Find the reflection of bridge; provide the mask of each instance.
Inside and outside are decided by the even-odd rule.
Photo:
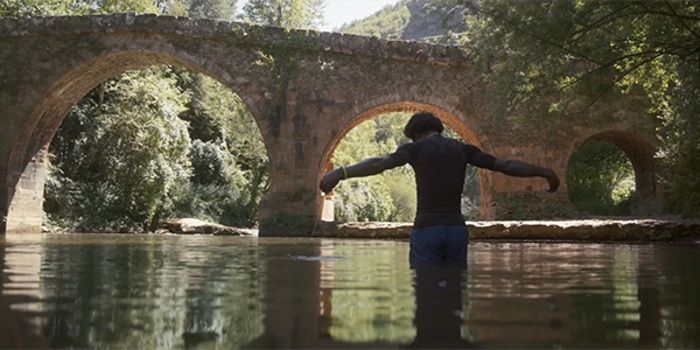
[[[585,117],[578,116],[561,127],[512,125],[493,121],[487,86],[474,72],[466,53],[459,48],[415,43],[383,41],[379,39],[308,31],[293,31],[223,22],[152,16],[113,15],[92,17],[64,17],[0,21],[2,67],[0,71],[0,178],[7,182],[0,187],[0,211],[7,219],[2,231],[36,231],[40,228],[44,176],[43,154],[53,135],[72,106],[98,84],[127,70],[158,64],[178,65],[214,77],[239,94],[256,120],[265,142],[270,160],[271,187],[261,206],[262,234],[307,234],[323,213],[323,204],[316,185],[321,173],[330,167],[330,157],[340,139],[356,124],[385,112],[407,110],[431,110],[467,140],[498,156],[523,159],[552,167],[561,175],[565,174],[569,158],[577,145],[590,138],[607,140],[620,146],[631,159],[636,172],[638,193],[650,203],[657,197],[654,131],[653,119],[644,113],[639,103],[621,101],[597,107]],[[544,190],[544,182],[481,173],[482,215],[488,218],[503,217],[503,203],[514,195]],[[544,199],[529,195],[522,196],[528,204],[566,203],[565,184],[560,194]]]
[[[370,245],[337,241],[262,241],[250,244],[228,239],[202,240],[163,240],[159,237],[122,239],[117,243],[105,236],[49,236],[9,234],[0,248],[0,347],[72,347],[130,345],[149,348],[165,344],[169,347],[240,347],[243,343],[253,348],[397,348],[411,343],[431,347],[465,347],[465,340],[489,347],[537,346],[594,347],[644,347],[698,343],[697,300],[698,273],[687,268],[698,260],[689,247],[662,245],[476,244],[470,248],[470,264],[466,272],[439,268],[424,275],[407,269],[407,243],[375,242]]]

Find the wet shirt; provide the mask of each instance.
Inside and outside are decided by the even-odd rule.
[[[487,169],[494,169],[496,159],[492,156],[481,151],[478,147],[436,134],[421,140],[401,145],[389,158],[391,168],[400,166],[407,163],[411,165],[415,172],[417,191],[417,211],[414,223],[414,228],[419,228],[440,225],[464,225],[464,219],[461,213],[461,198],[465,178],[466,166],[470,164]]]

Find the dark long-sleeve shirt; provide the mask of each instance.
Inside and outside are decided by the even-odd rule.
[[[432,136],[413,142],[401,145],[389,158],[392,168],[400,166],[407,163],[411,165],[416,175],[417,197],[417,210],[414,222],[414,227],[419,228],[438,225],[464,225],[464,219],[461,213],[461,198],[465,177],[466,166],[470,164],[487,169],[494,169],[496,159],[491,155],[483,152],[476,146],[436,134]]]

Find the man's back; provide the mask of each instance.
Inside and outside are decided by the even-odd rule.
[[[468,232],[461,215],[461,197],[467,163],[508,175],[522,177],[545,177],[550,185],[549,192],[555,192],[559,185],[559,179],[552,170],[515,160],[498,160],[491,155],[482,152],[478,147],[440,136],[444,129],[442,122],[431,113],[421,112],[412,116],[404,129],[404,135],[414,141],[400,146],[395,152],[388,156],[370,158],[348,167],[341,167],[325,174],[319,185],[322,191],[328,193],[343,179],[375,175],[387,170],[410,163],[416,174],[418,198],[418,207],[410,244],[410,260],[412,268],[422,264],[466,263]]]
[[[416,175],[417,197],[417,211],[414,226],[418,228],[439,225],[463,225],[464,221],[461,212],[461,198],[467,164],[471,163],[483,165],[488,168],[493,168],[494,158],[483,153],[476,147],[450,138],[446,138],[438,133],[429,137],[410,143],[401,146],[392,157],[398,162],[404,163],[408,162],[413,168]]]

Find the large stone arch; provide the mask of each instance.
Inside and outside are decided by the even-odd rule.
[[[382,114],[393,112],[418,112],[423,111],[432,113],[467,141],[487,151],[491,148],[486,137],[477,133],[478,127],[473,120],[454,108],[442,107],[436,99],[432,99],[428,102],[423,102],[418,99],[405,99],[387,97],[373,100],[356,106],[344,116],[335,119],[334,134],[323,152],[318,169],[318,177],[317,182],[319,182],[324,173],[330,170],[333,166],[331,159],[341,140],[354,128],[363,122],[374,118]],[[491,199],[491,172],[484,170],[479,170],[481,199],[480,211],[482,216],[490,217]],[[333,209],[327,199],[319,195],[316,204],[316,216],[319,220],[328,221],[333,217],[328,211]]]
[[[265,143],[268,159],[270,159],[269,142],[266,123],[262,120],[262,112],[254,96],[264,95],[259,88],[251,84],[249,80],[232,75],[227,69],[201,56],[177,49],[169,44],[156,40],[134,39],[127,45],[114,44],[93,57],[67,65],[66,69],[55,73],[56,78],[44,83],[47,88],[34,91],[26,98],[36,102],[28,115],[17,128],[18,132],[15,136],[10,148],[6,184],[8,204],[6,222],[7,231],[25,232],[34,231],[41,227],[44,179],[46,174],[44,158],[51,140],[70,110],[82,98],[100,84],[129,70],[140,69],[156,65],[170,65],[180,67],[212,77],[239,95],[254,118]]]
[[[661,190],[658,183],[658,162],[655,157],[656,151],[656,140],[652,138],[630,130],[613,128],[606,130],[592,130],[582,134],[574,142],[570,144],[566,150],[566,172],[563,179],[566,179],[571,159],[575,151],[585,142],[591,140],[601,141],[610,143],[620,148],[625,154],[630,161],[633,167],[635,175],[635,189],[640,198],[640,207],[635,209],[642,214],[657,213],[661,210]]]

